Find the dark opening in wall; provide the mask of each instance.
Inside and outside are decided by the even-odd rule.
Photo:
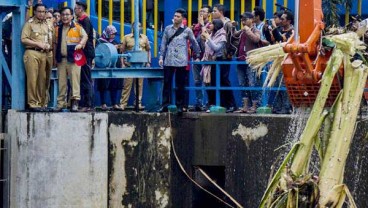
[[[198,166],[193,168],[194,172],[193,174],[194,180],[198,183],[204,188],[217,196],[229,204],[229,201],[224,194],[213,185],[200,171],[198,167],[204,171],[217,185],[224,189],[225,183],[225,166]],[[206,192],[195,185],[193,187],[193,202],[192,207],[195,208],[214,207],[218,208],[227,207],[226,205]]]

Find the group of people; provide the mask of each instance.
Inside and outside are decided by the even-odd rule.
[[[162,106],[159,112],[168,112],[168,106],[172,103],[172,99],[171,95],[173,74],[176,73],[175,80],[177,88],[176,93],[176,105],[179,113],[187,111],[187,94],[185,90],[189,74],[187,70],[188,62],[188,56],[196,61],[215,61],[219,62],[236,60],[241,61],[246,61],[246,56],[247,52],[256,48],[287,41],[293,34],[293,14],[289,11],[279,11],[274,14],[274,18],[270,21],[265,22],[265,13],[263,9],[259,7],[255,7],[253,12],[246,12],[240,15],[241,23],[241,30],[236,29],[237,23],[224,16],[225,12],[225,7],[221,4],[217,4],[212,7],[207,5],[203,5],[199,12],[198,23],[190,28],[182,24],[187,12],[183,9],[176,9],[173,19],[173,24],[166,27],[164,31],[160,49],[159,65],[164,67],[164,74],[163,99]],[[226,112],[255,113],[260,103],[261,95],[260,91],[252,90],[246,90],[241,92],[243,104],[240,108],[236,108],[234,96],[232,90],[220,90],[220,105],[226,108]],[[204,86],[216,86],[216,65],[208,65],[194,64],[193,69],[193,78],[196,87]],[[239,85],[243,87],[250,87],[261,86],[260,79],[248,64],[239,64],[237,67],[237,73]],[[269,105],[274,108],[274,113],[290,113],[291,107],[286,92],[271,92],[269,96]],[[199,111],[205,109],[210,112],[210,107],[216,105],[216,94],[214,89],[206,90],[208,101],[204,106],[203,99],[203,95],[201,90],[196,90],[196,98],[195,109]],[[231,73],[229,64],[221,64],[219,74],[221,87],[230,87],[229,75]],[[212,13],[212,21],[209,20]],[[188,53],[189,46],[191,53]]]
[[[58,11],[49,11],[44,4],[38,3],[33,6],[33,16],[27,20],[22,30],[21,41],[25,47],[25,52],[23,58],[26,71],[27,83],[27,106],[30,111],[38,112],[49,111],[62,111],[65,109],[75,112],[86,112],[94,110],[94,84],[92,79],[91,72],[95,55],[95,45],[103,43],[110,43],[116,46],[120,53],[127,51],[132,50],[135,41],[132,33],[125,36],[121,43],[117,42],[115,36],[117,32],[116,28],[112,25],[107,26],[101,35],[97,40],[95,31],[89,18],[86,12],[87,6],[84,2],[76,2],[75,8],[64,7]],[[106,91],[110,91],[112,106],[112,110],[124,110],[127,105],[133,83],[133,79],[127,78],[125,79],[104,79],[97,82],[101,100],[101,110],[108,110],[106,99]],[[58,81],[58,86],[57,107],[53,109],[48,107],[49,99],[49,92],[51,73],[52,67],[57,67]],[[150,46],[147,36],[140,34],[139,39],[139,45],[141,50],[147,51],[149,59],[147,66],[150,66]],[[139,107],[143,108],[142,102],[143,79],[139,79]],[[117,65],[119,67],[129,66],[129,63],[124,59],[119,59]],[[123,89],[119,100],[117,93],[119,89]]]
[[[64,7],[59,11],[49,11],[43,3],[37,3],[33,8],[34,14],[24,25],[21,38],[26,50],[23,58],[26,70],[27,82],[27,101],[28,109],[32,111],[48,111],[49,93],[51,69],[57,66],[58,84],[57,108],[53,111],[61,111],[65,109],[85,112],[94,110],[94,86],[91,74],[95,52],[95,46],[102,43],[112,43],[120,53],[132,50],[134,46],[133,26],[130,34],[126,35],[121,42],[116,40],[117,29],[112,25],[107,26],[99,38],[96,38],[96,33],[86,12],[87,6],[82,2],[76,2],[76,8]],[[172,83],[175,72],[176,95],[176,104],[179,114],[188,110],[188,92],[184,89],[188,84],[189,74],[188,60],[192,59],[196,61],[215,61],[219,62],[236,60],[245,62],[247,52],[253,49],[288,40],[293,35],[293,14],[289,11],[278,11],[270,21],[264,21],[265,13],[263,9],[256,6],[252,12],[246,12],[240,15],[241,29],[237,31],[237,23],[224,16],[226,8],[221,3],[213,6],[203,5],[199,12],[198,23],[190,27],[185,26],[186,11],[180,8],[176,10],[171,24],[164,29],[160,48],[159,65],[163,67],[164,73],[162,96],[162,105],[158,112],[167,112],[169,105],[173,103],[172,92]],[[124,110],[127,106],[134,79],[129,78],[123,79],[101,79],[97,81],[97,88],[100,92],[101,110],[108,110],[106,99],[106,92],[110,90],[110,98],[113,110]],[[220,105],[226,108],[226,112],[255,113],[260,103],[261,92],[256,90],[245,90],[241,91],[242,106],[237,109],[233,92],[229,90],[220,90]],[[216,86],[216,76],[220,76],[221,87],[231,87],[229,76],[231,72],[229,64],[220,64],[220,73],[216,75],[216,65],[194,64],[193,75],[195,86]],[[237,69],[237,75],[240,87],[251,87],[260,86],[260,77],[246,64],[238,64]],[[286,92],[270,92],[269,103],[278,113],[289,113],[291,108]],[[216,94],[214,89],[206,90],[208,102],[204,104],[202,90],[196,90],[196,97],[195,110],[199,111],[206,110],[210,113],[210,107],[216,105]],[[147,37],[139,31],[139,48],[148,53],[149,60],[146,66],[150,67],[151,59],[150,45]],[[139,108],[142,109],[143,79],[137,79],[139,87],[137,94]],[[126,67],[131,66],[124,58],[118,60],[117,67]],[[75,58],[86,57],[82,61]],[[117,93],[122,90],[121,96]]]

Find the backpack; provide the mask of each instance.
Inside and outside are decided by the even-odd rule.
[[[226,52],[225,54],[226,58],[230,58],[235,55],[236,55],[238,47],[239,47],[240,38],[237,38],[233,36],[235,29],[233,26],[231,21],[229,21],[224,24],[224,28],[226,32]]]

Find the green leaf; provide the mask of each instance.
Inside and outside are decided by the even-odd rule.
[[[323,38],[322,40],[322,44],[324,47],[333,48],[337,45],[331,40],[327,38]]]
[[[282,172],[294,154],[294,152],[296,152],[300,145],[299,143],[296,143],[289,152],[279,168],[276,173],[271,182],[268,186],[266,191],[263,196],[259,207],[262,208],[266,205],[265,204],[273,191],[274,191],[277,186],[278,183],[281,176]]]

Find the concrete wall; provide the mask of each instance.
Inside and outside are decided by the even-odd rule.
[[[107,114],[57,113],[22,113],[10,111],[8,117],[8,132],[10,137],[11,147],[11,190],[10,206],[16,208],[54,207],[99,208],[107,207],[107,162],[108,158],[107,151]]]
[[[155,114],[115,113],[109,113],[109,207],[113,208],[124,207],[153,207],[157,208],[166,207],[171,207],[170,202],[170,183],[171,179],[170,148],[171,128],[165,120],[166,117]]]
[[[266,188],[271,173],[276,171],[270,167],[277,168],[286,153],[290,148],[290,144],[301,134],[307,118],[306,113],[293,116],[258,116],[233,114],[215,115],[203,114],[198,116],[194,114],[180,119],[173,119],[174,139],[174,145],[185,168],[198,181],[210,190],[214,190],[211,185],[198,174],[197,167],[210,171],[214,167],[224,167],[224,181],[217,179],[223,186],[226,191],[241,204],[246,207],[258,207],[260,201]],[[368,191],[368,156],[368,122],[365,117],[360,117],[351,149],[349,155],[345,172],[345,181],[355,200],[358,207],[368,207],[367,195]],[[214,203],[214,207],[227,207],[220,203],[216,203],[217,200],[198,190],[179,169],[177,162],[172,161],[171,198],[174,207],[203,207],[203,204],[197,203],[199,197],[208,197],[207,204]],[[311,164],[311,168],[316,174],[318,171],[318,159]],[[225,201],[236,207],[231,201],[223,197]]]
[[[277,165],[290,147],[294,137],[298,138],[306,120],[306,115],[290,116],[253,116],[237,114],[229,114],[219,115],[190,113],[180,117],[157,114],[121,112],[99,113],[25,113],[12,111],[8,117],[9,125],[8,129],[12,145],[11,202],[12,207],[172,207],[224,207],[221,203],[210,197],[191,183],[181,169],[173,153],[174,148],[180,162],[188,175],[205,187],[220,195],[199,172],[199,168],[204,170],[241,204],[247,207],[257,207],[266,187],[273,165]],[[367,154],[367,141],[368,123],[364,118],[360,118],[346,169],[346,181],[359,207],[368,207],[366,196],[368,187]],[[317,170],[318,161],[312,164],[313,170]],[[232,204],[226,197],[222,197],[228,203]],[[205,205],[201,204],[204,200],[208,200]]]

